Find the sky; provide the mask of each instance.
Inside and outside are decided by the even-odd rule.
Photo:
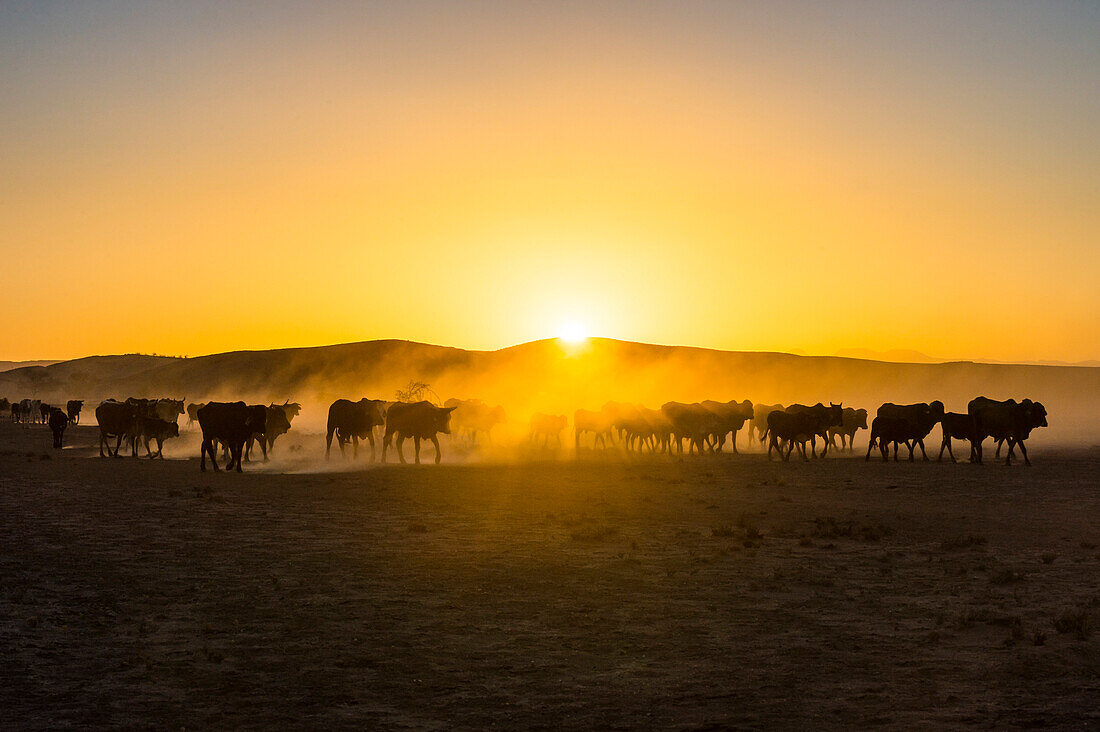
[[[0,359],[69,358],[92,354],[138,352],[180,355],[394,338],[489,350],[565,332],[713,348],[831,353],[843,348],[910,349],[950,358],[1086,360],[1100,358],[1100,6],[1093,2],[416,2],[0,2],[0,261],[6,279],[0,321]]]

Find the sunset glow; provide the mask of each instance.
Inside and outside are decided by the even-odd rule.
[[[488,350],[558,334],[563,305],[599,314],[586,325],[606,337],[731,349],[832,353],[841,348],[912,349],[947,358],[1098,359],[1100,250],[1097,5],[962,4],[943,6],[843,3],[809,12],[805,4],[534,4],[390,3],[272,6],[263,3],[8,5],[0,9],[0,57],[6,102],[0,121],[0,252],[12,284],[0,322],[1,358],[55,358],[132,351],[184,354],[397,338]]]

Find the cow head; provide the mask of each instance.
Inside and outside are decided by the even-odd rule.
[[[936,400],[929,404],[931,415],[937,422],[942,421],[945,411],[945,407],[942,401]]]
[[[1048,426],[1046,408],[1039,402],[1032,402],[1031,400],[1025,399],[1022,404],[1025,408],[1026,422],[1028,427],[1032,428]]]
[[[857,429],[868,429],[867,420],[868,413],[867,410],[862,408],[855,411],[855,422]]]
[[[842,403],[831,403],[827,411],[827,417],[826,426],[840,426],[843,422],[843,410]]]
[[[458,407],[445,407],[436,409],[436,427],[437,431],[446,434],[450,434],[450,421],[452,412]]]

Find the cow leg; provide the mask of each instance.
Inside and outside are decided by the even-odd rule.
[[[370,458],[370,462],[373,463],[375,459],[375,441],[373,427],[367,434],[367,439],[369,442],[371,450]]]
[[[326,448],[325,455],[327,461],[330,455],[331,444],[334,430],[331,426],[327,428],[326,439]]]
[[[382,450],[380,462],[384,464],[386,461],[386,453],[387,449],[391,442],[392,437],[392,433],[388,430],[384,431],[383,439]]]
[[[995,455],[995,459],[999,459],[1000,452],[1005,440],[1002,438],[995,441],[996,447]]]
[[[398,433],[398,435],[395,448],[398,453],[400,461],[404,465],[406,461],[403,455],[403,450],[402,446],[405,439],[406,439],[404,435]]]
[[[1027,454],[1026,448],[1023,440],[1019,439],[1016,439],[1015,444],[1020,447],[1021,453],[1024,458],[1026,466],[1031,466],[1030,460]],[[1010,450],[1010,457],[1011,455],[1011,448]]]
[[[112,457],[119,457],[119,453],[123,438],[123,434],[118,434],[116,441],[116,446],[113,453]],[[110,453],[109,443],[108,445],[108,452]]]
[[[358,434],[352,433],[351,439],[353,446],[353,461],[357,460],[359,439],[358,438]]]
[[[243,442],[234,444],[232,448],[232,458],[236,465],[235,471],[239,473],[243,472],[242,465],[242,461],[244,446]]]
[[[415,464],[420,464],[419,454],[420,450],[420,445],[421,439],[419,435],[414,435],[413,439],[414,443],[414,460]]]
[[[109,444],[105,435],[102,429],[100,430],[99,453],[100,458],[105,457],[103,450],[104,444],[107,444],[108,452],[110,451]]]
[[[435,458],[435,463],[438,464],[441,462],[441,450],[438,438],[434,433],[430,438],[435,448],[436,453]]]
[[[258,441],[261,448],[264,463],[269,462],[267,445],[266,440],[266,436],[261,436]]]

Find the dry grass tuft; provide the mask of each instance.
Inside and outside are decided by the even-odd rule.
[[[810,535],[814,538],[824,539],[845,538],[867,542],[876,542],[882,539],[889,532],[884,526],[877,524],[866,524],[851,520],[838,520],[833,517],[819,517],[814,519],[814,526]]]
[[[945,551],[953,551],[974,548],[984,546],[987,542],[986,537],[978,535],[967,535],[945,540],[941,543],[941,548]]]
[[[1092,633],[1091,620],[1088,613],[1083,607],[1065,608],[1054,621],[1055,629],[1061,634],[1073,633],[1078,638],[1083,640],[1088,638]]]
[[[991,583],[995,585],[1005,585],[1019,582],[1025,579],[1023,575],[1009,568],[1002,568],[992,573],[989,578]]]
[[[574,541],[589,542],[602,542],[612,538],[618,535],[619,531],[618,527],[609,525],[593,525],[581,527],[571,532],[570,536]]]

